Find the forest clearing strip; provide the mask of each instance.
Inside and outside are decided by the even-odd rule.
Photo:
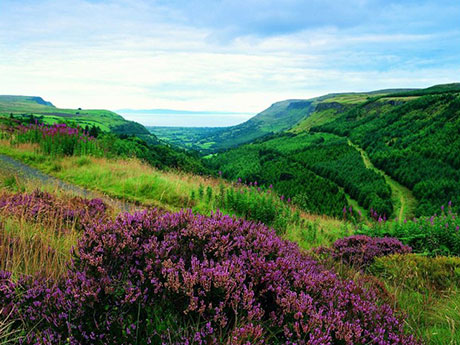
[[[360,153],[363,160],[364,164],[367,169],[371,169],[384,177],[386,183],[390,186],[392,193],[392,197],[393,205],[395,209],[395,213],[401,223],[405,219],[413,217],[415,213],[416,202],[417,202],[411,191],[406,187],[394,180],[383,171],[374,166],[367,154],[362,148],[355,144],[348,138],[348,144],[356,149]]]

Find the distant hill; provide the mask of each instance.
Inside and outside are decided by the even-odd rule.
[[[215,128],[204,127],[200,128],[162,127],[148,127],[149,130],[163,140],[185,148],[191,148],[206,153],[218,152],[244,144],[263,137],[289,130],[296,132],[331,121],[339,114],[354,105],[365,102],[374,97],[391,94],[416,91],[416,89],[387,89],[368,92],[336,93],[310,99],[296,99],[281,101],[273,104],[268,108],[245,122],[236,126]]]
[[[128,121],[118,114],[107,110],[71,109],[64,109],[55,107],[51,102],[45,101],[42,97],[30,96],[0,95],[0,115],[27,118],[33,117],[39,119],[45,123],[66,122],[71,122],[83,127],[97,126],[103,131],[119,134],[132,135],[136,136],[151,144],[158,143],[158,139],[142,125],[133,121]]]
[[[35,96],[26,96],[4,95],[0,95],[0,111],[16,110],[17,111],[31,111],[39,109],[42,107],[47,108],[51,107],[55,108],[52,103],[44,100],[43,98]]]
[[[14,124],[19,120],[24,123],[37,120],[46,124],[65,123],[71,126],[78,126],[90,129],[94,126],[98,127],[103,133],[98,133],[98,140],[107,141],[111,145],[112,153],[118,156],[136,157],[160,169],[175,169],[202,174],[208,173],[200,157],[195,152],[190,152],[161,141],[153,134],[148,131],[142,124],[124,119],[121,115],[108,110],[80,109],[64,109],[55,107],[51,102],[45,101],[42,97],[0,95],[0,121],[7,126]]]

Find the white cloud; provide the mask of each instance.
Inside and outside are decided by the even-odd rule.
[[[132,108],[163,108],[249,112],[261,111],[272,103],[287,98],[308,98],[330,92],[368,90],[392,87],[421,87],[449,81],[458,74],[460,62],[455,59],[460,51],[460,34],[457,30],[407,32],[391,30],[379,31],[372,27],[356,25],[339,29],[340,25],[324,24],[314,27],[294,28],[289,32],[262,35],[256,27],[252,33],[249,28],[225,41],[214,38],[219,29],[211,25],[208,19],[201,26],[186,18],[183,12],[168,6],[152,7],[148,2],[134,1],[89,2],[80,0],[65,1],[39,1],[0,7],[0,94],[20,94],[41,95],[61,107]],[[250,14],[244,14],[243,26]]]

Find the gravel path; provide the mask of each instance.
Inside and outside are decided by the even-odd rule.
[[[134,205],[124,201],[113,199],[105,195],[88,190],[83,188],[63,181],[57,178],[53,177],[8,156],[0,154],[0,172],[17,176],[21,180],[25,182],[34,181],[41,185],[51,185],[56,187],[63,191],[72,193],[85,198],[101,198],[109,204],[111,204],[126,212],[130,212],[138,208]]]

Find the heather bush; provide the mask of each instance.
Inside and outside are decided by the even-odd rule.
[[[283,241],[263,225],[229,217],[218,213],[208,217],[195,215],[188,211],[172,214],[160,214],[157,210],[122,215],[115,220],[89,224],[85,229],[66,279],[49,288],[41,279],[24,278],[15,284],[5,272],[0,279],[0,302],[7,307],[18,324],[28,330],[24,343],[56,344],[66,342],[72,344],[144,344],[165,342],[196,344],[262,344],[266,343],[305,344],[417,344],[412,337],[404,335],[402,323],[389,306],[376,304],[376,295],[353,282],[341,279],[301,252],[295,244]],[[162,321],[163,317],[177,322]]]
[[[100,199],[87,199],[79,197],[67,198],[68,199],[59,198],[49,193],[37,190],[31,193],[4,194],[0,195],[0,215],[18,217],[24,220],[43,224],[54,228],[59,227],[60,232],[72,228],[82,229],[83,223],[96,219],[101,220],[107,216],[107,205]]]
[[[394,238],[375,238],[362,235],[356,235],[337,240],[333,245],[331,252],[333,258],[354,266],[360,268],[364,268],[372,264],[375,258],[392,254],[403,254],[411,252],[411,248],[403,244],[398,240]]]
[[[457,214],[452,212],[450,202],[447,208],[442,207],[440,214],[436,214],[430,217],[425,217],[415,218],[411,220],[380,222],[371,227],[362,227],[359,232],[371,236],[390,236],[398,239],[405,244],[411,246],[414,252],[421,253],[432,256],[441,255],[453,255],[460,256],[460,220]]]

